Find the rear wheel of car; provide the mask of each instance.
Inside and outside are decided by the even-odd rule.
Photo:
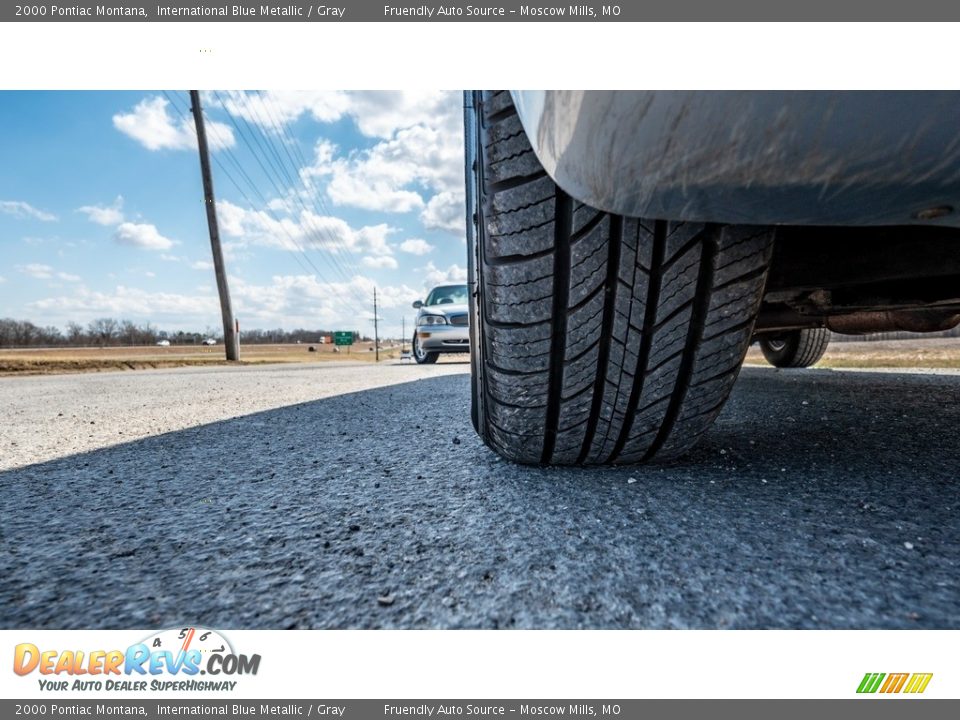
[[[779,368],[804,368],[812,366],[822,358],[829,344],[830,338],[830,331],[825,328],[815,328],[790,331],[779,335],[761,337],[759,341],[762,353],[768,362],[772,365]]]
[[[765,281],[774,236],[771,228],[682,223],[611,215],[577,202],[556,186],[535,157],[507,92],[475,92],[476,146],[467,151],[474,156],[476,229],[471,298],[476,337],[473,356],[473,418],[477,431],[491,448],[513,461],[532,464],[591,464],[630,463],[677,457],[690,448],[712,423],[732,388],[750,340]]]
[[[415,333],[412,342],[412,353],[415,360],[418,364],[432,364],[437,362],[439,356],[439,352],[429,352],[424,350],[420,345],[417,333]]]

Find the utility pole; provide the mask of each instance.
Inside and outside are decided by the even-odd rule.
[[[239,361],[239,338],[232,308],[222,249],[220,241],[213,186],[205,127],[199,92],[191,89],[190,95],[197,136],[205,203],[212,254],[220,300],[226,355],[227,361]]]
[[[405,326],[405,314],[402,318],[402,324],[401,347],[401,356],[405,351],[405,339],[406,335]]]
[[[378,326],[377,303],[376,288],[374,288],[373,300],[374,306],[374,315],[375,337],[375,362],[379,362],[379,345]]]

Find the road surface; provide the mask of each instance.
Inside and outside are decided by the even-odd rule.
[[[227,628],[960,628],[960,440],[960,375],[745,369],[716,426],[689,457],[670,466],[590,469],[521,468],[502,461],[480,443],[469,424],[468,365],[345,367],[212,368],[0,380],[0,397],[20,411],[2,418],[4,472],[0,472],[0,626],[7,628],[141,628],[195,624]],[[82,408],[99,425],[130,428],[138,437],[72,435],[66,450],[56,451],[59,428],[73,427]],[[192,394],[203,393],[195,418],[170,410],[177,422],[156,425],[159,397],[174,405]],[[257,409],[251,397],[276,407]],[[233,392],[218,402],[217,387]]]

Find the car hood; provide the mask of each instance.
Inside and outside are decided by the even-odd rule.
[[[453,315],[463,314],[468,312],[468,306],[465,304],[439,304],[441,305],[423,306],[421,308],[421,313],[434,314],[439,314],[448,316]]]

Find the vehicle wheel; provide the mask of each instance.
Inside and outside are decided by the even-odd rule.
[[[772,365],[779,368],[804,368],[812,366],[821,359],[828,346],[830,338],[830,331],[825,328],[815,328],[790,331],[782,334],[761,337],[759,341],[762,352],[767,361]]]
[[[629,463],[676,457],[689,449],[712,423],[731,390],[748,347],[763,291],[773,240],[773,229],[673,222],[623,217],[599,211],[572,199],[555,185],[534,155],[507,91],[473,93],[477,129],[467,150],[474,176],[468,182],[476,224],[471,237],[471,303],[477,341],[472,344],[474,425],[486,444],[513,461],[531,464],[592,464]]]
[[[422,349],[418,339],[417,333],[415,332],[412,342],[412,353],[415,360],[418,364],[432,364],[437,362],[439,356],[439,352],[429,352]]]

